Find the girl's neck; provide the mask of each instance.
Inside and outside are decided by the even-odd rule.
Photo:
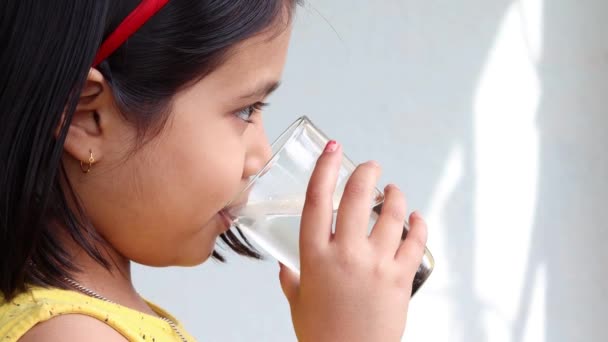
[[[99,264],[92,258],[78,245],[72,241],[65,241],[64,246],[72,256],[75,264],[81,271],[72,275],[72,279],[87,289],[113,302],[150,315],[158,316],[147,304],[134,288],[131,276],[131,261],[110,247],[104,246],[98,246],[98,250],[102,251],[102,256],[111,263],[110,270]]]

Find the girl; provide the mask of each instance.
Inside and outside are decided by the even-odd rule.
[[[0,341],[194,341],[181,324],[165,311],[142,298],[131,284],[130,261],[153,266],[196,266],[212,256],[223,261],[223,256],[213,250],[218,236],[238,254],[254,257],[258,255],[224,217],[220,210],[270,158],[270,147],[264,133],[261,111],[266,97],[278,86],[285,62],[296,0],[4,0],[0,13],[0,76],[0,166]],[[302,221],[300,278],[282,266],[279,279],[290,306],[295,331],[299,341],[399,341],[404,330],[412,280],[423,255],[427,226],[416,212],[409,217],[411,229],[406,240],[400,240],[406,210],[404,197],[395,186],[387,186],[384,210],[370,236],[366,234],[369,213],[368,200],[381,171],[373,161],[360,165],[349,181],[338,214],[335,234],[331,234],[332,195],[341,156],[341,145],[331,141],[320,158],[310,182]]]

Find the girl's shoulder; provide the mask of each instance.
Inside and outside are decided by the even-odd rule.
[[[124,342],[128,341],[123,335],[113,328],[92,317],[80,314],[67,314],[65,315],[58,315],[51,319],[38,323],[19,338],[18,342],[36,342],[41,341],[52,342],[75,341],[104,342]],[[13,342],[13,337],[7,337]]]
[[[91,324],[102,330],[110,327],[131,341],[162,341],[173,340],[180,341],[174,330],[166,320],[119,305],[94,298],[72,291],[34,287],[19,295],[9,302],[3,301],[0,297],[0,340],[4,342],[17,341],[35,326],[40,325],[36,329],[44,327],[51,330],[63,329],[67,326],[74,326],[94,328]],[[160,315],[174,322],[177,328],[190,341],[195,341],[172,316],[150,302],[150,307]],[[47,324],[39,324],[48,320]]]

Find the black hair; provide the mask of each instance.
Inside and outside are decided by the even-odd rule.
[[[61,161],[66,134],[94,57],[101,43],[138,4],[138,0],[4,0],[0,6],[0,166],[0,291],[7,300],[24,290],[28,284],[65,288],[64,278],[78,271],[60,242],[56,231],[63,229],[96,261],[109,269],[111,265],[95,246],[106,242],[95,232],[68,180]],[[285,10],[291,15],[298,0],[172,0],[156,14],[123,45],[97,67],[109,83],[121,113],[137,127],[143,141],[151,129],[158,131],[162,128],[174,94],[208,74],[220,65],[235,44],[259,33],[275,24]],[[259,254],[238,229],[221,234],[222,241],[239,254],[259,258]],[[224,262],[224,257],[214,250],[213,257]],[[68,203],[77,203],[74,208]]]

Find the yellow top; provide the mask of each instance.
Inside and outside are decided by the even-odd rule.
[[[124,306],[90,297],[77,292],[57,289],[46,289],[38,287],[33,287],[28,291],[20,294],[10,302],[5,302],[0,295],[0,342],[11,342],[16,341],[35,325],[59,315],[66,314],[83,314],[97,319],[113,328],[130,341],[159,342],[164,341],[181,341],[181,339],[175,332],[168,322],[158,317],[142,313]],[[193,337],[187,333],[178,321],[158,306],[146,301],[150,308],[160,316],[167,318],[174,322],[181,333],[188,341],[196,341]]]

